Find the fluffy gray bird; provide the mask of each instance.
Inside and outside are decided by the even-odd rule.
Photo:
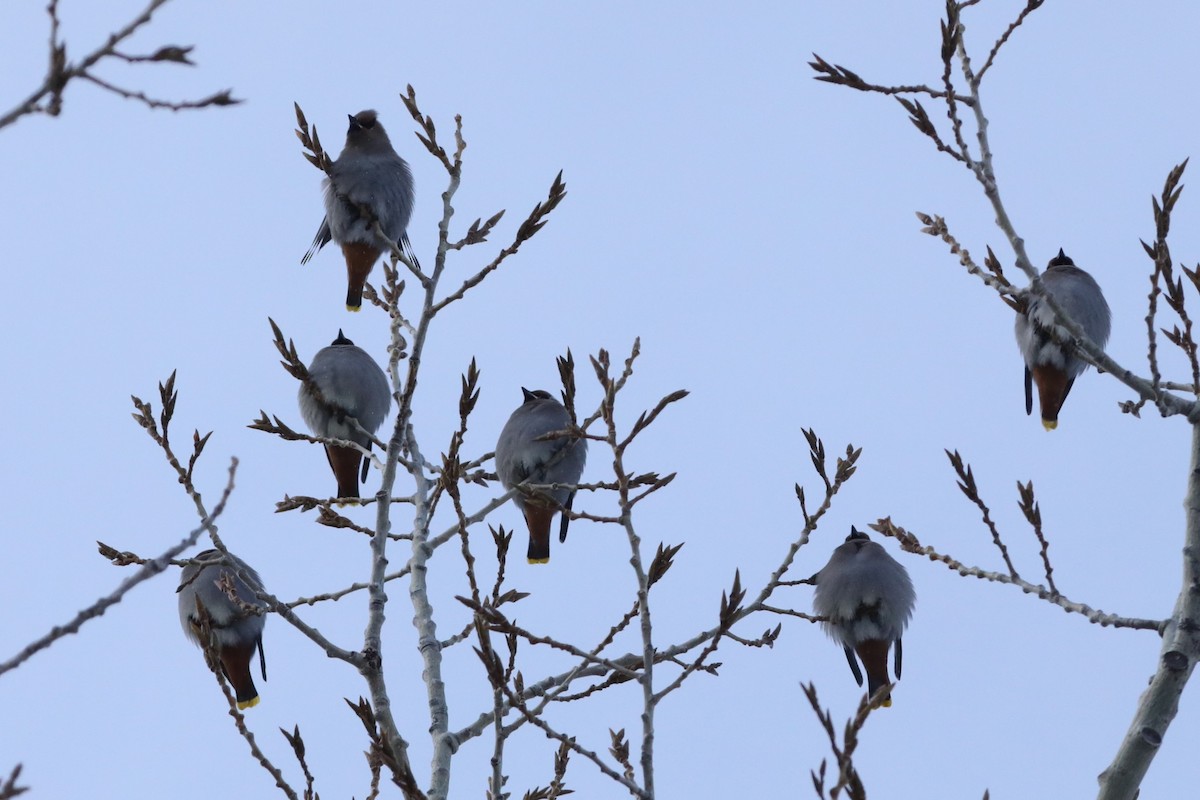
[[[406,231],[414,205],[414,182],[408,165],[395,151],[374,110],[364,110],[350,117],[345,147],[333,163],[331,173],[323,183],[326,214],[311,246],[300,262],[305,265],[328,241],[335,241],[342,249],[348,272],[347,310],[360,310],[364,284],[375,263],[388,246],[372,232],[372,222],[360,213],[359,206],[367,207],[387,237],[398,244],[412,260],[416,262]]]
[[[355,419],[362,428],[373,434],[381,425],[390,407],[391,393],[387,378],[374,359],[350,340],[340,331],[331,345],[318,351],[308,369],[308,379],[302,382],[298,395],[301,414],[314,435],[354,442],[370,450],[371,438],[351,425],[349,418]],[[360,465],[361,480],[365,481],[370,464],[357,449],[335,445],[325,444],[326,455],[337,482],[338,498],[359,498]]]
[[[532,391],[522,388],[524,402],[510,417],[501,433],[495,449],[496,473],[505,488],[510,489],[525,481],[537,484],[577,484],[582,474],[586,460],[587,440],[562,438],[538,440],[542,435],[564,430],[570,425],[570,417],[565,407],[544,390]],[[521,491],[512,498],[525,517],[530,536],[527,555],[530,564],[548,563],[550,554],[550,530],[554,515],[561,509],[571,510],[575,490],[560,488],[547,493]],[[559,542],[565,541],[570,517],[564,513],[561,520]],[[551,464],[546,465],[565,448],[565,452]]]
[[[259,704],[259,696],[251,676],[250,663],[256,649],[259,653],[262,678],[266,680],[262,638],[266,616],[253,613],[237,606],[217,584],[225,574],[230,577],[240,600],[250,606],[265,608],[265,603],[255,596],[255,590],[262,591],[261,580],[256,572],[242,561],[230,554],[227,558],[250,578],[249,584],[237,576],[236,570],[227,566],[189,564],[182,569],[180,585],[177,590],[180,620],[185,633],[190,640],[201,646],[201,613],[207,613],[215,650],[225,676],[235,691],[238,709],[245,709]],[[194,557],[198,562],[222,557],[219,551],[209,549]]]
[[[852,527],[851,532],[843,544],[835,549],[829,561],[815,577],[816,585],[813,602],[815,613],[828,619],[821,624],[829,636],[843,645],[848,662],[858,684],[862,686],[863,678],[855,658],[856,653],[866,671],[869,691],[873,697],[877,690],[889,683],[887,656],[889,648],[895,643],[894,671],[898,681],[901,674],[902,650],[901,635],[911,616],[915,602],[915,591],[905,568],[865,534]],[[883,706],[891,706],[889,695],[881,700]]]
[[[1089,366],[1073,355],[1071,346],[1056,342],[1050,332],[1054,326],[1054,315],[1048,306],[1038,298],[1030,296],[1025,313],[1018,313],[1015,323],[1015,333],[1018,345],[1025,361],[1025,394],[1027,415],[1032,413],[1032,385],[1037,384],[1043,425],[1047,431],[1056,429],[1059,412],[1077,377]],[[1060,249],[1058,255],[1050,261],[1041,277],[1046,290],[1063,310],[1081,327],[1094,344],[1103,348],[1109,338],[1111,325],[1110,310],[1096,281],[1085,271],[1075,266],[1073,261]]]

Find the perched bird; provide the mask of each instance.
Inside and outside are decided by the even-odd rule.
[[[395,151],[374,110],[365,110],[350,116],[345,146],[323,183],[326,214],[311,246],[300,262],[305,265],[328,241],[335,241],[342,249],[348,272],[347,310],[360,310],[364,284],[375,263],[388,246],[372,232],[372,222],[378,221],[384,234],[399,245],[415,263],[415,258],[406,232],[414,205],[414,185],[409,166]],[[365,219],[359,206],[367,208],[375,219]]]
[[[318,351],[308,369],[308,378],[301,383],[298,396],[301,414],[314,435],[354,442],[370,450],[372,439],[349,422],[349,418],[355,419],[364,430],[372,434],[380,427],[390,407],[391,397],[390,387],[384,372],[366,352],[355,345],[340,331],[331,345]],[[359,498],[360,465],[361,480],[365,481],[370,463],[354,448],[325,444],[328,461],[337,481],[338,498]]]
[[[582,474],[586,460],[587,442],[583,439],[556,438],[539,440],[541,436],[568,428],[571,419],[565,407],[544,390],[532,391],[522,388],[524,402],[510,417],[501,433],[495,449],[496,473],[504,487],[510,489],[525,481],[537,484],[577,484]],[[561,509],[571,510],[575,490],[561,488],[548,492],[520,491],[512,498],[525,517],[530,536],[527,555],[530,564],[548,563],[550,553],[550,529],[554,515]],[[570,516],[563,514],[560,527],[560,542],[565,541]]]
[[[894,641],[895,645],[894,669],[897,681],[901,674],[902,650],[901,635],[911,616],[915,602],[914,589],[905,568],[865,534],[852,527],[850,535],[834,551],[829,561],[815,577],[816,585],[813,602],[815,613],[828,619],[821,624],[830,637],[842,644],[849,664],[858,684],[862,686],[863,678],[855,659],[856,653],[866,671],[869,691],[873,697],[879,688],[888,684],[887,653]],[[883,697],[882,706],[891,706],[891,697]]]
[[[251,676],[250,663],[256,649],[259,653],[262,678],[266,680],[262,638],[266,617],[237,606],[217,583],[227,574],[231,579],[237,596],[244,604],[264,609],[267,605],[256,597],[255,592],[263,590],[261,580],[255,571],[235,556],[228,554],[227,558],[237,567],[217,565],[200,566],[193,562],[182,569],[180,586],[177,590],[180,620],[185,633],[190,640],[201,646],[201,613],[207,614],[215,652],[220,661],[222,671],[234,689],[239,710],[259,704],[259,695]],[[221,558],[221,552],[209,549],[194,557],[199,561]],[[248,583],[237,575],[238,568],[250,579]]]
[[[1054,326],[1054,314],[1042,300],[1030,295],[1025,313],[1018,313],[1015,323],[1015,336],[1025,362],[1025,394],[1027,415],[1032,413],[1032,385],[1037,384],[1043,425],[1047,431],[1056,429],[1059,411],[1077,378],[1089,365],[1073,355],[1071,345],[1056,342],[1051,334]],[[1075,266],[1073,261],[1060,249],[1058,255],[1050,261],[1041,278],[1046,290],[1097,346],[1104,348],[1110,334],[1111,318],[1110,310],[1096,281],[1085,271]]]

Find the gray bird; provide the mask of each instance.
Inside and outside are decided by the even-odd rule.
[[[537,484],[578,484],[586,462],[587,442],[583,439],[561,438],[538,440],[543,435],[568,428],[571,419],[565,407],[544,390],[532,391],[522,388],[524,403],[513,412],[502,431],[495,449],[496,474],[505,488],[510,489],[525,481]],[[527,557],[530,564],[548,563],[550,554],[550,528],[554,516],[561,508],[570,511],[575,493],[572,489],[561,488],[548,492],[520,491],[512,498],[523,514],[530,534]],[[565,541],[570,517],[563,513],[560,528],[560,542]],[[565,451],[552,465],[546,466],[564,447]]]
[[[265,608],[266,604],[255,596],[255,591],[262,591],[262,584],[258,574],[241,560],[230,554],[226,557],[250,578],[249,584],[238,577],[236,570],[226,566],[189,564],[182,569],[180,585],[177,590],[180,620],[185,633],[190,640],[202,647],[200,607],[208,615],[215,650],[223,672],[235,691],[238,709],[245,709],[259,704],[259,696],[251,676],[250,663],[256,649],[259,653],[262,678],[266,680],[262,638],[266,617],[238,607],[217,584],[224,575],[230,575],[239,600],[250,606]],[[194,559],[202,561],[220,558],[221,552],[209,549],[199,553]]]
[[[372,434],[380,427],[390,407],[391,391],[387,378],[374,359],[350,340],[340,331],[331,345],[318,351],[308,369],[308,378],[301,383],[298,395],[301,415],[315,436],[353,441],[369,450],[372,445],[368,435],[357,430],[347,419],[354,418],[363,429]],[[370,464],[357,449],[335,445],[325,444],[326,455],[337,482],[338,498],[359,498],[360,465],[361,480],[365,481]]]
[[[382,231],[402,248],[412,261],[416,261],[406,232],[414,206],[414,185],[409,166],[395,151],[374,110],[364,110],[350,117],[345,146],[323,183],[326,214],[311,246],[300,262],[305,265],[328,241],[335,241],[342,249],[348,272],[347,310],[360,310],[364,284],[375,263],[387,248],[386,244],[372,233],[372,221],[364,218],[357,206],[365,206],[380,224]]]
[[[821,624],[829,636],[843,645],[847,659],[858,685],[862,686],[863,678],[855,658],[856,653],[866,671],[869,691],[873,697],[879,688],[888,685],[887,653],[894,641],[895,647],[894,668],[897,681],[901,674],[902,650],[901,635],[911,617],[915,601],[915,591],[905,568],[865,534],[852,527],[850,535],[834,551],[828,563],[815,575],[816,587],[813,600],[815,613],[828,619]],[[890,696],[882,698],[882,706],[891,706]]]
[[[1059,412],[1077,377],[1089,366],[1073,354],[1071,346],[1056,342],[1050,332],[1054,326],[1054,315],[1048,306],[1038,298],[1029,296],[1027,311],[1018,314],[1015,323],[1015,333],[1018,345],[1025,361],[1025,393],[1027,414],[1032,414],[1032,386],[1037,383],[1043,425],[1047,431],[1056,429]],[[1058,255],[1050,261],[1041,277],[1046,290],[1063,310],[1081,327],[1094,344],[1103,348],[1109,338],[1111,326],[1111,313],[1098,284],[1087,272],[1075,266],[1073,261],[1060,249]]]

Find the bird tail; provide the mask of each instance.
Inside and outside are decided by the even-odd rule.
[[[1054,430],[1057,426],[1058,416],[1062,406],[1073,384],[1074,379],[1069,379],[1066,372],[1061,369],[1047,365],[1038,365],[1032,369],[1032,380],[1037,383],[1042,422],[1046,430]]]
[[[361,307],[364,286],[367,278],[380,255],[379,249],[371,245],[359,242],[349,242],[341,244],[347,267],[348,283],[346,302],[346,308],[350,311],[359,311]]]
[[[863,665],[867,678],[869,694],[875,698],[880,690],[884,690],[879,703],[884,707],[891,707],[891,701],[890,694],[886,689],[890,683],[887,665],[887,658],[890,642],[882,640],[866,640],[858,643],[855,649]]]
[[[252,643],[246,646],[227,646],[221,649],[220,658],[222,669],[225,675],[235,692],[238,709],[243,710],[256,706],[260,700],[250,672],[250,662],[256,645]]]
[[[359,498],[359,465],[362,458],[361,454],[355,449],[332,445],[326,445],[326,451],[329,463],[337,482],[338,491],[337,498]]]
[[[550,556],[550,532],[552,520],[555,513],[555,508],[551,506],[541,505],[530,499],[526,499],[524,506],[524,513],[530,536],[527,554],[529,564],[541,564],[548,563]]]

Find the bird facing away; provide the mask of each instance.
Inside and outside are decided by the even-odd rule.
[[[416,262],[406,232],[414,205],[414,185],[409,166],[395,151],[374,110],[364,110],[350,117],[345,146],[323,183],[326,213],[311,246],[300,262],[305,265],[328,241],[335,241],[342,249],[348,272],[347,310],[360,310],[364,284],[375,263],[388,246],[372,232],[372,223],[377,220],[386,236],[397,244]],[[365,218],[359,207],[366,207],[375,220]]]
[[[1043,426],[1047,431],[1056,429],[1060,410],[1076,379],[1089,365],[1073,355],[1073,345],[1058,343],[1053,337],[1054,313],[1041,299],[1030,295],[1025,313],[1018,313],[1015,323],[1015,333],[1018,345],[1025,361],[1025,394],[1027,414],[1031,414],[1033,401],[1032,393],[1033,383],[1037,385]],[[1085,271],[1075,266],[1073,261],[1060,249],[1058,255],[1051,260],[1041,277],[1044,287],[1057,303],[1083,330],[1095,345],[1103,348],[1109,337],[1111,325],[1110,310],[1096,281]]]
[[[867,674],[869,692],[873,698],[878,690],[889,683],[887,664],[888,649],[895,643],[894,671],[897,680],[901,677],[902,655],[901,635],[911,617],[915,601],[914,589],[905,568],[867,535],[852,527],[850,535],[834,551],[829,561],[817,574],[813,603],[815,613],[828,619],[821,624],[828,635],[843,646],[847,659],[858,685],[862,686],[863,678],[855,658],[856,653]],[[890,696],[884,696],[880,703],[886,707],[891,705]]]
[[[501,433],[495,449],[496,472],[503,486],[508,490],[527,480],[536,484],[577,484],[582,474],[586,460],[587,442],[583,439],[560,438],[537,440],[543,435],[567,429],[570,424],[570,417],[565,407],[544,390],[532,391],[522,388],[524,402],[510,417]],[[527,557],[530,564],[548,563],[550,554],[550,530],[554,515],[561,509],[570,511],[575,493],[574,489],[558,488],[548,492],[520,491],[512,498],[523,514],[530,534]],[[570,516],[562,514],[559,541],[565,541]],[[563,453],[551,465],[546,465],[564,449]]]
[[[308,369],[308,378],[301,383],[298,395],[301,414],[314,435],[353,442],[371,450],[371,435],[380,427],[390,407],[391,395],[389,384],[383,371],[369,354],[355,345],[340,331],[331,345],[318,351]],[[370,464],[357,449],[326,443],[325,448],[328,461],[336,479],[339,498],[359,498],[359,480],[365,481]],[[359,430],[349,421],[352,417],[367,433]]]
[[[180,620],[185,633],[190,640],[201,646],[201,613],[207,614],[215,652],[219,659],[223,673],[235,691],[238,708],[243,710],[259,704],[259,696],[251,676],[250,663],[256,649],[259,653],[262,678],[266,680],[262,638],[266,616],[248,611],[235,604],[217,583],[227,574],[232,581],[238,599],[250,606],[265,608],[266,604],[255,596],[255,591],[262,591],[261,580],[255,570],[229,553],[226,558],[237,567],[218,565],[200,566],[192,562],[182,569],[180,585],[177,590]],[[220,551],[209,549],[195,556],[196,561],[214,560],[221,557]],[[242,570],[251,581],[246,583],[237,574],[237,569]]]

